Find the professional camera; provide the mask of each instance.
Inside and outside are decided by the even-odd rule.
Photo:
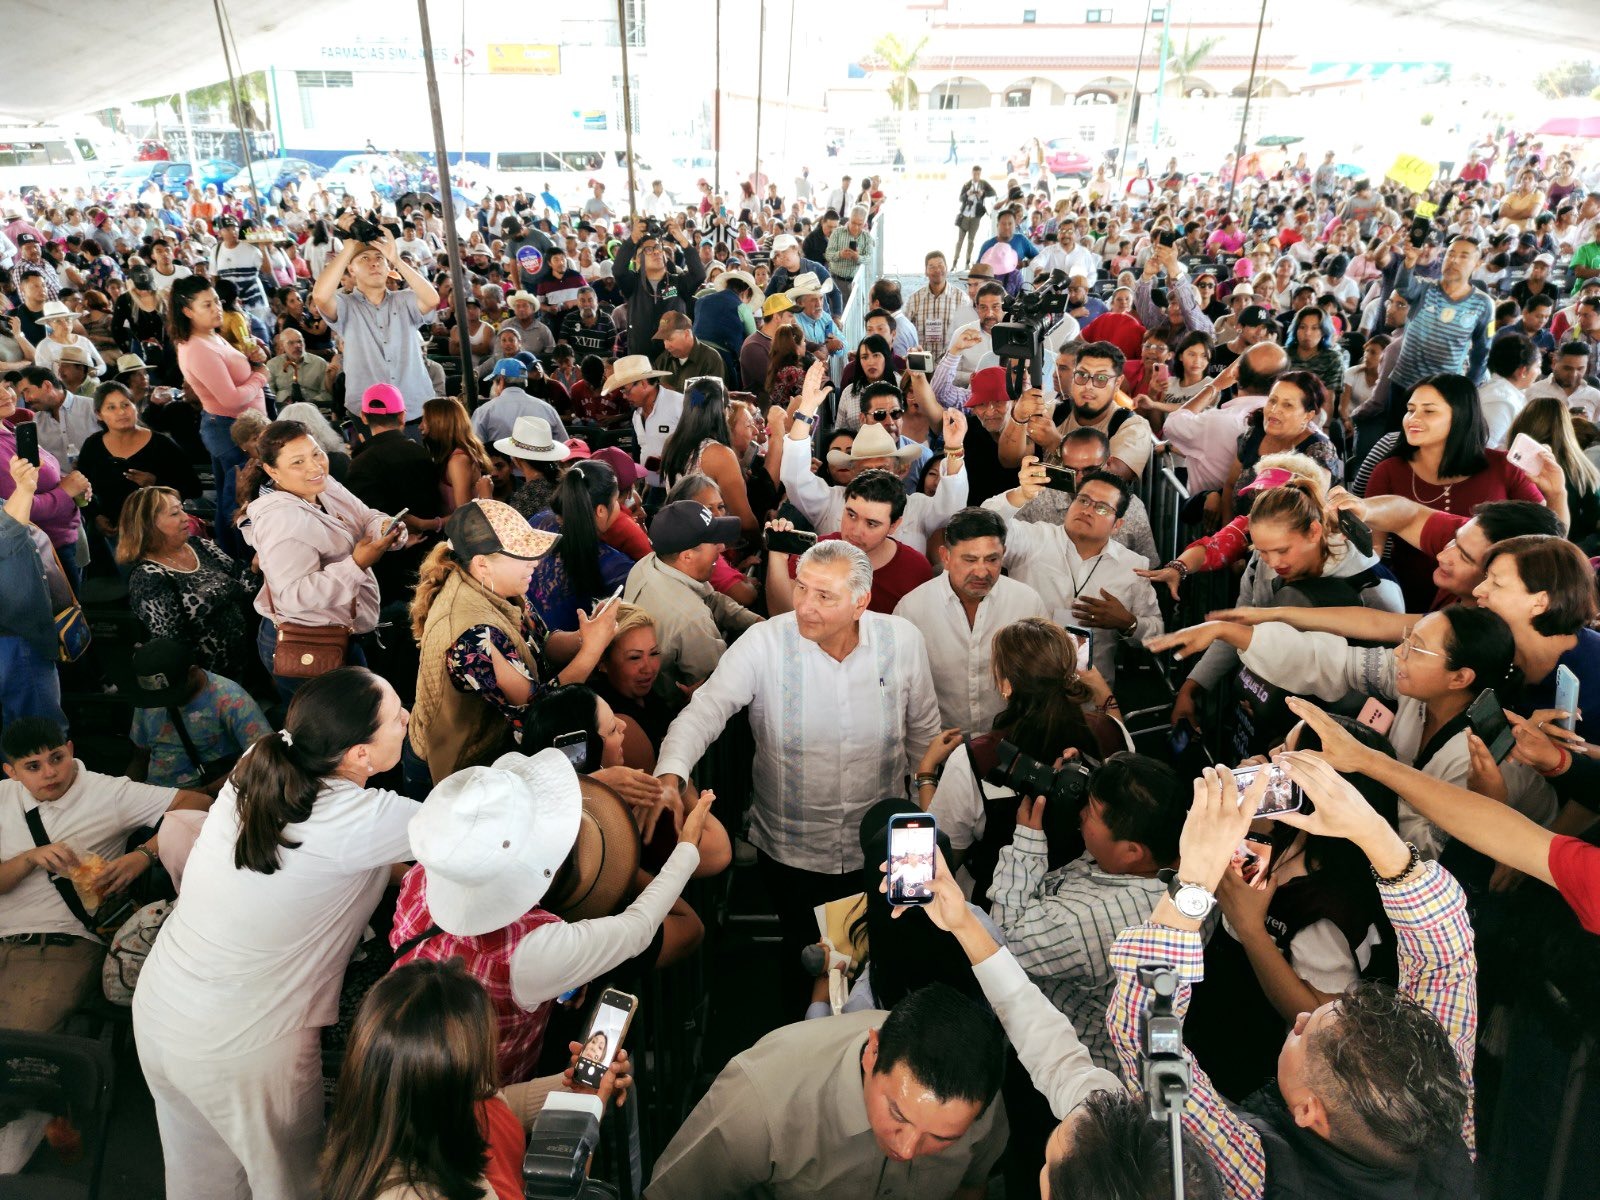
[[[645,217],[644,224],[646,236],[660,240],[665,234],[665,225],[656,217]]]
[[[1028,756],[1010,742],[1001,741],[996,751],[995,767],[986,776],[988,781],[1007,788],[1022,796],[1045,796],[1048,810],[1078,809],[1087,799],[1091,769],[1079,760],[1068,760],[1059,767],[1048,766]]]
[[[385,227],[373,215],[358,212],[355,213],[347,231],[348,238],[357,242],[377,244],[383,242]]]
[[[616,1192],[606,1184],[587,1178],[588,1161],[599,1143],[602,1113],[599,1099],[591,1095],[577,1095],[558,1091],[550,1095],[529,1133],[522,1171],[524,1195],[528,1200],[614,1200]]]
[[[1028,387],[1042,387],[1045,335],[1066,310],[1069,279],[1065,270],[1056,269],[1047,281],[1007,299],[1005,305],[1006,320],[994,326],[990,331],[992,350],[1006,370],[1008,394],[1014,402],[1024,391],[1024,364],[1027,368]]]

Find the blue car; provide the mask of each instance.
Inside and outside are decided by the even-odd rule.
[[[321,179],[327,169],[300,158],[290,157],[275,157],[257,161],[248,168],[242,168],[222,185],[228,193],[243,196],[249,195],[252,173],[255,186],[269,203],[277,203],[281,198],[283,188],[292,181],[297,181],[301,170],[307,171],[312,180]]]
[[[185,195],[192,176],[200,186],[213,185],[220,191],[224,190],[227,184],[241,169],[238,165],[228,160],[219,158],[209,158],[200,161],[198,165],[187,161],[170,161],[150,164],[157,169],[153,173],[163,191],[175,195]]]

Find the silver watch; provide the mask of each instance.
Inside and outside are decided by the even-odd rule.
[[[1191,920],[1203,921],[1217,903],[1213,893],[1201,885],[1181,881],[1176,871],[1165,871],[1160,874],[1167,886],[1167,891],[1181,915]]]

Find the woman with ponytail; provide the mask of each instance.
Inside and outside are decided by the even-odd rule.
[[[527,598],[550,630],[579,630],[579,610],[588,610],[622,586],[634,562],[601,539],[620,511],[618,479],[610,466],[595,460],[577,460],[563,474],[547,510],[529,519],[533,529],[561,535],[554,554],[545,556],[535,567]]]
[[[371,778],[398,765],[409,716],[392,686],[362,667],[344,667],[304,683],[289,705],[283,731],[256,741],[223,787],[187,861],[184,889],[141,973],[132,1008],[138,1052],[155,1104],[165,1162],[167,1196],[173,1200],[244,1196],[307,1200],[316,1195],[316,1160],[322,1133],[321,1028],[334,1022],[344,970],[396,864],[412,857],[406,827],[419,806],[395,793],[370,786]]]
[[[1152,651],[1174,650],[1186,658],[1220,640],[1239,652],[1242,665],[1269,683],[1332,703],[1353,692],[1366,693],[1394,709],[1387,735],[1398,760],[1445,782],[1467,787],[1472,768],[1466,710],[1483,689],[1492,688],[1504,705],[1513,703],[1521,690],[1522,674],[1514,664],[1515,640],[1505,620],[1486,608],[1454,605],[1421,617],[1396,647],[1356,647],[1334,633],[1302,632],[1276,620],[1252,626],[1217,620],[1152,640]],[[1555,817],[1556,805],[1551,787],[1529,767],[1508,761],[1501,766],[1508,792],[1506,802],[1543,825]],[[1437,858],[1450,838],[1402,802],[1399,811],[1399,831],[1428,858]]]
[[[560,536],[531,528],[510,506],[491,500],[472,500],[456,510],[445,524],[445,542],[432,550],[420,570],[411,606],[412,630],[421,651],[415,703],[404,758],[407,793],[423,799],[430,785],[465,767],[489,763],[517,744],[529,704],[557,679],[562,683],[583,682],[598,664],[616,629],[616,605],[591,620],[580,611],[578,631],[551,635],[525,595],[537,566],[560,543]],[[550,658],[567,664],[557,677]]]
[[[1322,607],[1355,604],[1391,612],[1405,611],[1399,585],[1375,555],[1360,552],[1327,517],[1328,476],[1315,462],[1298,455],[1274,455],[1258,464],[1263,475],[1274,466],[1293,472],[1285,482],[1255,492],[1247,527],[1252,547],[1241,578],[1237,606],[1279,607],[1284,606]],[[1173,724],[1185,719],[1198,730],[1200,698],[1234,673],[1238,661],[1236,651],[1224,641],[1210,644],[1179,691],[1172,715]]]

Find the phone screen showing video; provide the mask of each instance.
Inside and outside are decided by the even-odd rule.
[[[936,821],[931,814],[900,814],[890,819],[888,841],[888,874],[889,898],[892,905],[925,904],[932,900],[931,882],[936,866]]]
[[[589,1087],[598,1087],[621,1045],[625,1037],[637,1001],[634,996],[607,988],[602,996],[588,1031],[574,1071],[575,1078]]]
[[[1270,817],[1279,813],[1299,811],[1303,805],[1303,793],[1299,786],[1293,783],[1284,769],[1276,764],[1236,768],[1232,773],[1242,802],[1244,794],[1254,782],[1258,773],[1266,771],[1268,780],[1266,791],[1257,808],[1256,816]]]

